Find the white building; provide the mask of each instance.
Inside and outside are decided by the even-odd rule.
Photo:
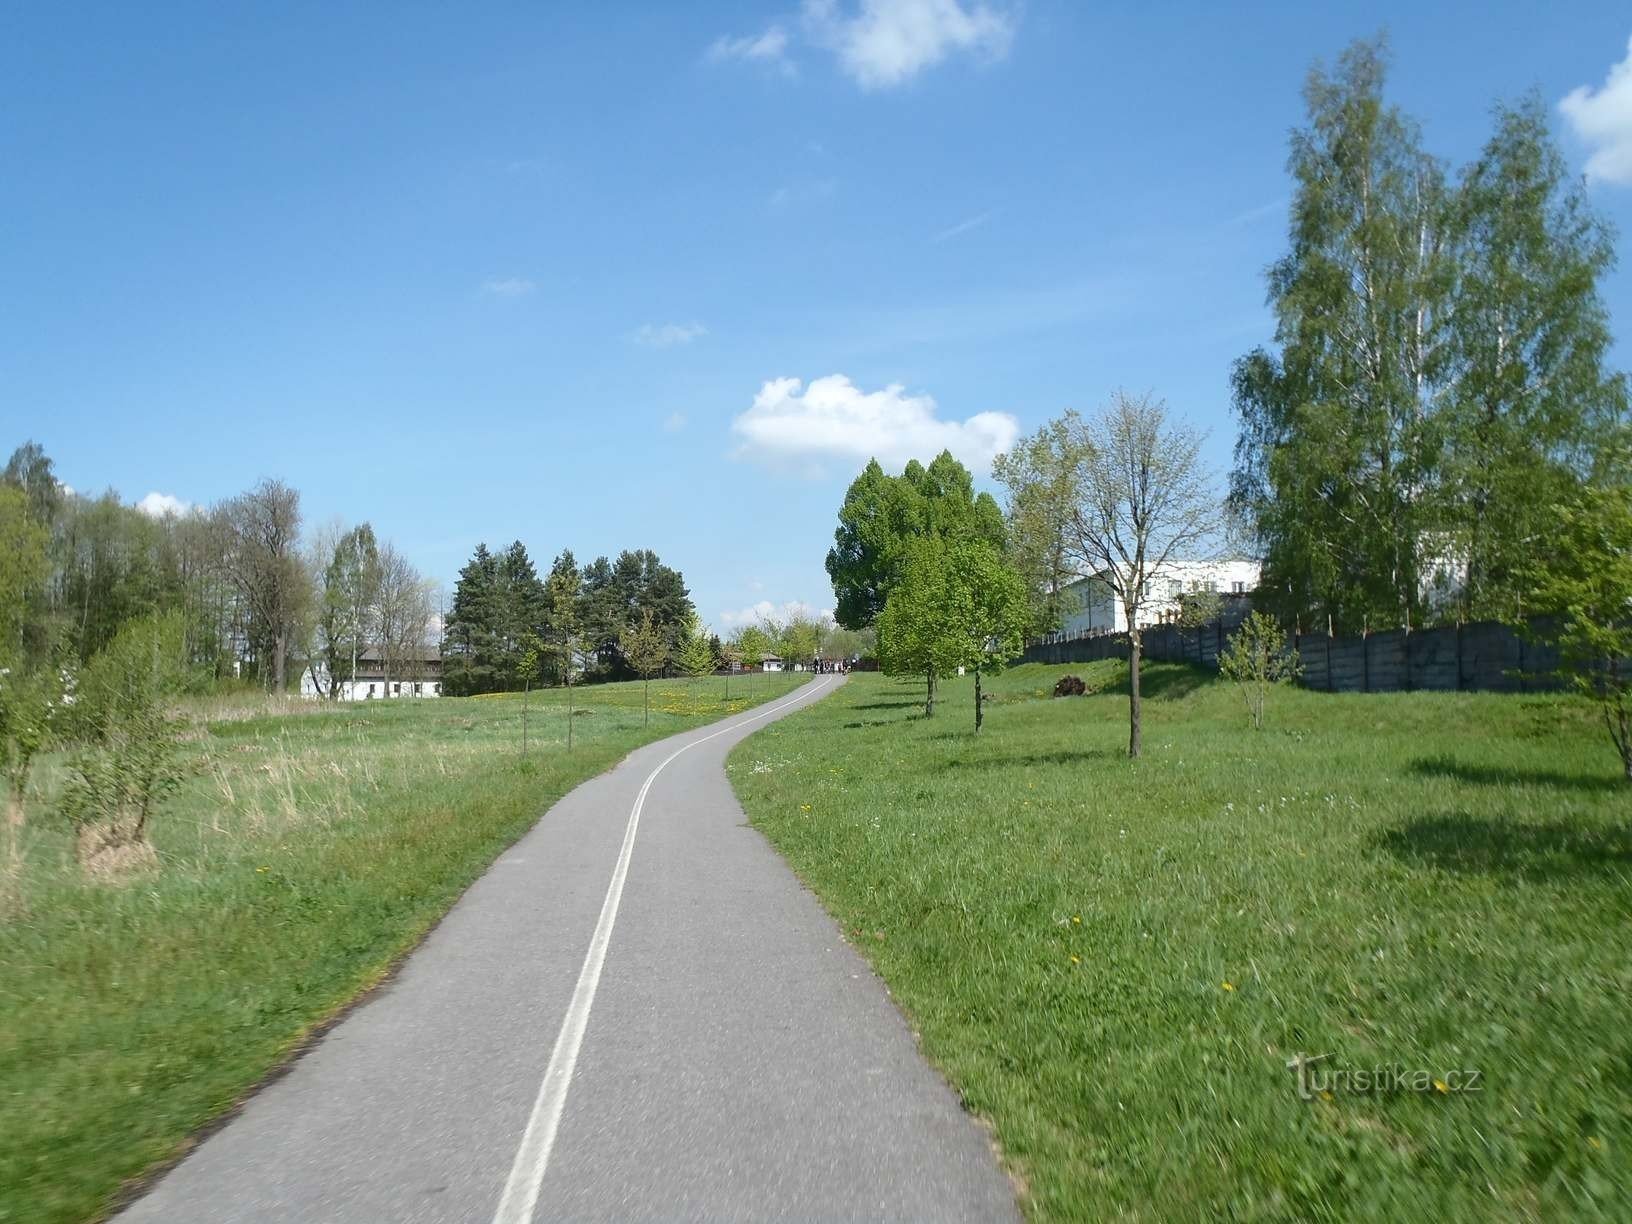
[[[762,657],[760,671],[765,672],[780,672],[784,670],[784,660],[780,657],[772,654],[768,654]]]
[[[1139,612],[1140,628],[1170,620],[1180,611],[1181,595],[1204,592],[1241,595],[1254,590],[1259,583],[1260,563],[1254,560],[1230,559],[1215,561],[1171,561],[1147,577],[1143,604]],[[1128,627],[1122,601],[1113,594],[1111,586],[1100,576],[1080,578],[1063,589],[1065,609],[1060,632],[1068,636],[1091,632],[1125,632]]]
[[[441,693],[441,659],[438,649],[432,645],[410,652],[410,657],[392,660],[389,674],[382,652],[377,648],[370,648],[358,656],[354,680],[347,665],[347,676],[340,681],[338,700],[353,701],[402,697],[439,697]],[[301,675],[301,696],[315,698],[326,697],[329,687],[326,665],[320,660],[315,660]]]

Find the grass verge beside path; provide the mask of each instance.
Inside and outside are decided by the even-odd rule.
[[[566,709],[552,690],[534,693],[529,703],[530,756],[520,756],[522,703],[520,696],[370,702],[258,717],[249,710],[209,707],[185,748],[189,779],[152,828],[162,866],[114,885],[87,883],[73,865],[69,830],[49,811],[61,764],[48,762],[31,805],[24,909],[0,923],[0,1221],[33,1224],[81,1221],[105,1211],[122,1182],[174,1154],[189,1135],[225,1110],[318,1024],[370,986],[441,917],[464,889],[559,797],[642,744],[791,692],[806,676],[733,677],[728,710],[721,679],[653,683],[650,727],[643,725],[640,683],[578,688],[573,753],[565,753]]]
[[[1632,800],[1595,708],[1571,696],[1274,693],[1265,731],[1253,733],[1239,697],[1222,682],[1178,665],[1148,667],[1144,759],[1126,760],[1125,664],[1105,663],[1009,671],[977,739],[968,680],[945,683],[935,718],[922,719],[921,686],[868,675],[739,744],[728,765],[743,806],[871,960],[970,1109],[990,1120],[1033,1219],[1524,1220],[1632,1219]],[[1382,1067],[1412,1073],[1377,1090],[1319,1075]],[[1084,698],[1049,700],[1053,680],[1073,671],[1102,691]],[[1301,1099],[1289,1059],[1319,1055],[1311,1101]]]

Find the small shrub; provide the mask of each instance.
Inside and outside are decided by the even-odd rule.
[[[1234,682],[1245,700],[1255,730],[1262,728],[1265,705],[1270,688],[1291,681],[1301,673],[1301,664],[1296,651],[1287,647],[1284,633],[1272,617],[1253,611],[1230,638],[1219,660],[1220,670],[1224,677]]]
[[[69,776],[60,801],[61,812],[76,826],[80,862],[90,874],[114,875],[118,866],[150,863],[147,835],[150,818],[179,785],[183,774],[175,761],[180,726],[168,716],[167,704],[179,689],[184,672],[179,666],[181,627],[178,617],[137,620],[126,627],[85,668],[73,708],[73,734],[79,746],[69,762]]]
[[[1086,684],[1079,676],[1069,675],[1060,679],[1054,687],[1053,697],[1082,696],[1086,691]]]

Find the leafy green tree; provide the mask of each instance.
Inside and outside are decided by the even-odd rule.
[[[1278,356],[1259,349],[1237,363],[1233,376],[1235,404],[1242,421],[1232,482],[1235,502],[1256,530],[1264,554],[1263,596],[1289,619],[1327,617],[1341,626],[1417,623],[1421,618],[1424,531],[1434,523],[1429,485],[1438,454],[1431,412],[1444,380],[1443,325],[1450,279],[1445,249],[1446,194],[1442,166],[1422,150],[1416,126],[1384,100],[1385,55],[1380,43],[1356,43],[1343,54],[1333,74],[1316,67],[1304,88],[1309,123],[1292,135],[1291,251],[1270,271],[1270,301],[1277,318]]]
[[[1272,617],[1256,610],[1251,612],[1229,639],[1219,658],[1220,674],[1234,683],[1243,696],[1255,730],[1261,729],[1268,694],[1275,686],[1291,682],[1301,673],[1301,664],[1296,651],[1287,647],[1285,633]]]
[[[973,671],[975,696],[975,732],[981,731],[984,719],[983,676],[999,671],[1022,650],[1028,626],[1032,619],[1032,605],[1024,582],[998,550],[985,541],[973,537],[949,541],[947,552],[947,593],[950,599],[944,630],[955,641],[959,665]]]
[[[183,778],[175,756],[180,735],[167,709],[182,680],[183,625],[175,613],[132,621],[82,671],[72,708],[72,734],[80,747],[69,762],[69,777],[60,799],[62,811],[79,828],[82,861],[105,849],[145,844],[149,822]]]
[[[840,626],[857,630],[871,625],[883,608],[896,577],[906,542],[924,536],[974,535],[1002,548],[1006,531],[1001,510],[989,493],[974,494],[972,474],[946,450],[926,467],[913,460],[898,477],[889,477],[874,459],[852,483],[841,506],[834,544],[825,561],[836,597],[835,619]]]
[[[643,696],[644,722],[649,724],[649,689],[651,677],[664,667],[670,655],[671,647],[669,637],[663,626],[658,623],[652,610],[648,608],[643,611],[639,623],[624,630],[622,637],[622,650],[630,665],[643,680]]]
[[[1445,445],[1439,473],[1443,486],[1442,552],[1465,571],[1456,599],[1464,617],[1516,619],[1527,609],[1530,556],[1553,531],[1555,506],[1575,500],[1583,485],[1623,457],[1628,409],[1626,378],[1605,368],[1611,343],[1608,313],[1596,286],[1615,261],[1610,227],[1589,207],[1582,184],[1569,173],[1550,133],[1545,107],[1534,95],[1516,107],[1497,107],[1495,133],[1464,175],[1449,217],[1455,276],[1445,343],[1448,389],[1439,426]]]
[[[966,655],[957,635],[948,629],[956,618],[959,595],[950,561],[948,541],[932,534],[902,545],[898,573],[877,624],[880,661],[885,671],[893,675],[922,675],[925,679],[925,717],[934,716],[938,679],[956,670]]]
[[[691,678],[699,678],[709,674],[715,669],[715,655],[708,632],[699,619],[694,615],[675,659],[680,671]]]
[[[766,657],[775,653],[775,644],[763,628],[757,625],[741,626],[733,635],[730,647],[746,671],[758,670]]]
[[[375,629],[382,576],[379,548],[371,525],[365,522],[336,538],[324,570],[317,622],[317,646],[327,674],[329,699],[338,699],[342,678],[355,682],[358,657],[368,648]]]
[[[777,644],[778,651],[789,664],[810,664],[815,660],[820,649],[823,632],[823,625],[812,617],[795,614],[789,616],[772,635]]]
[[[48,576],[48,531],[33,516],[26,493],[19,488],[0,485],[0,660],[20,667],[28,651],[30,618]]]
[[[549,641],[554,653],[558,682],[565,687],[567,695],[567,748],[570,753],[574,740],[574,726],[573,685],[579,671],[583,648],[583,640],[578,619],[582,584],[581,574],[569,549],[556,557],[546,584],[546,597],[550,635]]]
[[[993,461],[993,477],[1007,489],[1006,518],[1009,562],[1025,583],[1031,607],[1029,633],[1035,635],[1056,630],[1072,610],[1064,588],[1078,576],[1072,571],[1067,544],[1075,493],[1080,484],[1082,465],[1089,456],[1081,451],[1085,435],[1076,412],[1067,412],[1062,418],[1050,422]]]
[[[1538,609],[1552,616],[1562,669],[1576,688],[1598,701],[1608,732],[1621,761],[1624,777],[1632,784],[1632,485],[1583,489],[1573,504],[1559,507],[1547,549],[1537,554],[1534,570]]]

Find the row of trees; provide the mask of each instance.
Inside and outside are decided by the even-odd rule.
[[[308,663],[330,689],[346,676],[361,649],[378,648],[406,670],[435,637],[435,591],[389,543],[378,543],[368,524],[349,530],[331,525],[305,537],[298,490],[270,478],[209,508],[154,516],[128,504],[110,491],[94,498],[71,493],[58,478],[51,460],[37,444],[27,443],[14,452],[0,477],[0,534],[7,546],[0,649],[23,666],[81,667],[111,643],[124,625],[139,618],[174,615],[180,627],[180,664],[191,685],[248,676],[272,691],[284,691]]]
[[[1495,131],[1477,158],[1457,174],[1423,148],[1418,126],[1385,98],[1385,48],[1367,42],[1348,49],[1332,73],[1316,68],[1306,84],[1307,124],[1292,136],[1290,249],[1269,271],[1269,301],[1277,317],[1276,344],[1245,355],[1233,370],[1234,401],[1241,423],[1232,482],[1232,501],[1256,536],[1264,563],[1261,600],[1288,624],[1328,624],[1340,632],[1420,624],[1429,619],[1520,619],[1537,608],[1540,578],[1532,561],[1558,527],[1557,507],[1626,480],[1628,387],[1625,376],[1607,367],[1612,334],[1597,284],[1615,260],[1610,228],[1593,211],[1551,138],[1545,109],[1537,97],[1494,109]]]
[[[541,578],[524,545],[518,540],[497,555],[481,544],[459,575],[445,630],[443,647],[444,681],[450,694],[517,690],[534,681],[563,683],[573,670],[596,679],[626,678],[639,673],[628,652],[630,632],[649,617],[669,656],[677,652],[692,633],[696,612],[680,572],[662,563],[652,550],[623,551],[614,561],[602,556],[581,569],[571,550],[563,550]],[[539,653],[540,643],[551,647]]]

